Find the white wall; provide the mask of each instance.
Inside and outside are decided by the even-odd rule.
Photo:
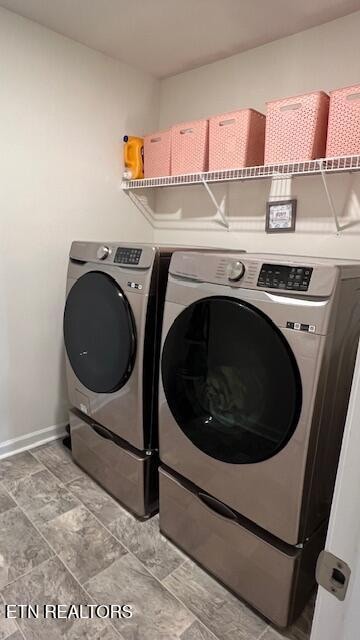
[[[264,231],[264,211],[270,185],[265,182],[233,186],[229,190],[233,232],[222,232],[208,217],[212,211],[210,202],[199,187],[161,191],[157,204],[161,219],[169,212],[192,226],[199,225],[199,231],[170,229],[153,231],[120,190],[121,160],[120,141],[124,132],[139,133],[154,130],[158,127],[159,87],[157,80],[0,8],[0,248],[0,411],[0,455],[8,449],[1,446],[4,442],[65,421],[67,409],[62,341],[62,318],[68,249],[72,239],[129,239],[244,247],[249,250],[292,251],[298,253],[360,257],[359,224],[336,237],[319,178],[293,181],[292,194],[299,199],[297,232],[293,235],[267,237]],[[161,84],[161,127],[175,122],[247,106],[264,110],[266,99],[321,88],[327,89],[360,81],[360,12],[345,18],[204,67],[164,80]],[[359,217],[360,183],[357,177],[331,178],[331,186],[339,209],[347,202],[346,212],[350,220]],[[221,197],[224,188],[217,184],[216,194]]]
[[[158,119],[158,82],[151,77],[0,8],[0,368],[0,454],[7,451],[2,442],[66,421],[67,412],[62,341],[62,318],[68,251],[72,239],[152,240],[151,228],[119,189],[121,174],[121,137],[125,132],[134,133],[153,129]]]
[[[250,106],[265,112],[267,100],[319,89],[327,90],[360,82],[360,11],[346,17],[209,65],[163,80],[161,86],[160,127],[165,128],[174,123]],[[316,177],[294,179],[291,184],[276,185],[282,195],[291,195],[298,198],[297,230],[295,234],[267,235],[264,231],[265,204],[270,192],[270,183],[266,181],[233,185],[229,189],[229,208],[233,232],[221,231],[208,217],[212,212],[212,205],[203,188],[196,187],[165,189],[158,193],[157,203],[160,225],[170,214],[176,220],[182,220],[180,227],[193,226],[192,231],[156,230],[155,236],[158,241],[205,244],[243,248],[254,251],[288,252],[360,258],[359,225],[351,227],[339,236],[334,235],[334,227],[321,179]],[[360,221],[360,176],[329,177],[329,184],[337,209],[343,213],[344,222]],[[225,188],[216,184],[215,193],[220,201]]]

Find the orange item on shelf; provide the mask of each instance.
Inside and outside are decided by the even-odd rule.
[[[125,164],[124,179],[131,180],[140,179],[144,177],[144,161],[143,163],[144,155],[144,142],[143,138],[134,136],[124,136],[123,140],[124,142],[124,166]]]

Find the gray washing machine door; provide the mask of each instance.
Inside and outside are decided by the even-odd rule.
[[[229,297],[215,296],[199,300],[189,306],[176,318],[167,335],[162,351],[162,380],[167,403],[179,427],[197,448],[211,457],[226,463],[239,464],[259,463],[272,457],[285,446],[295,431],[301,410],[302,398],[301,378],[295,358],[284,336],[269,318],[258,309],[243,301]]]
[[[81,276],[72,287],[67,298],[64,314],[64,338],[66,351],[72,368],[79,381],[88,389],[96,393],[111,393],[120,389],[129,378],[133,369],[136,351],[136,329],[130,305],[123,291],[112,277],[103,272],[91,271]]]

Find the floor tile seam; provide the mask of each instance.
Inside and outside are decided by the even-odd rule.
[[[67,570],[72,577],[84,592],[91,602],[93,600],[92,596],[75,576],[70,568],[61,556],[57,552],[51,543],[46,537],[37,524],[32,521],[31,517],[27,515],[25,511],[18,505],[21,510],[31,523],[52,551],[54,555],[45,562],[50,560],[56,556],[60,562]],[[46,468],[46,469],[55,479],[59,485],[68,490],[65,485],[65,484],[60,481],[50,470]],[[83,506],[91,515],[91,513],[83,503],[75,496],[79,503],[78,505],[68,510],[70,511],[79,507],[79,506]],[[109,620],[108,623],[113,629],[118,637],[119,636],[119,632],[113,624],[111,620]],[[47,522],[52,522],[58,517],[64,514],[60,514],[52,519]],[[70,494],[74,497],[73,492],[69,491]],[[120,640],[124,637],[120,634]],[[38,567],[34,567],[33,570],[37,568]],[[16,499],[13,500],[17,503]],[[114,536],[109,532],[112,537]]]
[[[15,480],[12,481],[15,483],[20,482],[25,479],[47,469],[42,463],[37,460],[37,462],[44,468],[40,469],[37,469],[26,474]],[[6,486],[6,485],[2,479],[0,482],[0,486],[8,493],[12,496],[12,494],[10,488]],[[1,459],[0,462],[1,464]]]
[[[14,500],[16,508],[19,508],[26,517],[31,523],[34,527],[38,528],[38,524],[33,518],[35,517],[30,515],[27,511],[26,507],[21,505],[17,500],[16,496],[8,490],[10,496]],[[76,499],[78,503],[67,511],[70,511],[80,506],[83,506],[83,504],[75,494],[74,496],[71,492],[71,497]],[[45,525],[53,521],[60,516],[67,512],[65,512],[58,514],[49,520],[41,524]],[[11,507],[12,510],[15,507]],[[64,485],[61,486],[64,488]],[[52,477],[56,478],[55,476]]]
[[[60,479],[55,476],[51,470],[46,469],[52,477],[56,480],[58,484],[64,488],[74,497],[78,500],[78,504],[70,509],[66,512],[57,515],[46,522],[44,526],[53,522],[58,518],[75,509],[82,507],[87,511],[108,534],[113,539],[123,547],[123,549],[139,562],[156,580],[162,584],[162,581],[138,558],[135,555],[124,543],[121,539],[116,536],[78,497],[75,492],[71,491],[71,488],[66,486]],[[16,497],[8,491],[9,495],[13,499],[15,504],[11,509],[18,508],[21,512],[43,538],[56,556],[66,565],[65,563],[49,541],[44,533],[38,528],[42,525],[38,525],[26,511],[17,501]],[[33,567],[30,571],[23,574],[10,583],[10,584],[20,578],[32,571],[36,567]],[[187,558],[185,558],[179,566],[178,568],[186,562]],[[46,560],[36,566],[41,566]],[[110,524],[116,521],[116,517]],[[171,575],[175,569],[167,575]],[[100,574],[103,570],[96,575],[95,577]],[[165,580],[166,576],[161,580]],[[114,501],[115,505],[118,504]],[[161,585],[165,588],[165,585]]]
[[[191,613],[200,624],[201,625],[206,628],[207,631],[212,635],[215,640],[221,640],[199,617],[191,611],[191,609],[175,594],[173,592],[168,586],[162,583],[161,583],[164,588],[177,600]],[[259,639],[255,639],[253,640],[257,640]]]
[[[44,564],[48,562],[52,559],[57,555],[53,548],[41,533],[36,525],[19,504],[14,496],[12,496],[15,503],[15,507],[13,508],[18,508],[22,514],[30,523],[45,542],[52,554],[49,558],[47,558],[38,564],[22,574],[21,574],[16,578],[2,587],[1,590],[1,594],[4,589],[13,584],[18,580],[23,578],[30,574],[31,572],[40,567]]]
[[[138,561],[147,572],[164,588],[190,613],[193,617],[213,635],[216,640],[220,639],[209,629],[205,623],[200,620],[183,601],[170,590],[146,565],[140,560],[135,555],[113,532],[109,530],[107,526],[79,499],[81,504],[88,513],[95,518],[99,525],[105,529],[109,534],[113,538],[137,561]],[[69,487],[53,474],[53,472],[48,469],[49,472],[58,482],[62,486],[73,495],[77,497],[71,489],[71,487]],[[56,552],[55,553],[67,568],[68,568],[66,564]],[[97,577],[106,570],[104,569],[97,574],[93,578]],[[186,557],[178,568],[184,564],[188,559]],[[77,581],[83,589],[84,588],[78,580]],[[176,569],[169,573],[170,576]],[[91,597],[85,589],[83,590]],[[167,576],[162,579],[164,580],[169,576]],[[51,543],[49,547],[53,548]],[[119,504],[114,501],[115,505]],[[73,575],[70,569],[69,572]],[[49,522],[52,522],[55,518]],[[45,537],[43,538],[47,541]]]
[[[259,636],[249,638],[249,640],[260,640],[270,628],[272,630],[272,626],[268,624],[266,620],[258,616],[259,620],[262,620],[267,626],[261,631]],[[258,615],[248,607],[246,603],[240,599],[236,599],[245,612],[248,612]],[[186,561],[194,562],[190,557],[185,559],[183,563],[164,578],[163,577],[164,582],[168,577],[173,575],[180,568],[181,568]],[[205,628],[211,632],[217,640],[220,640],[212,630],[208,629],[207,625],[198,618],[197,618]],[[176,597],[172,590],[170,586],[164,584],[163,586],[175,597]],[[200,567],[196,565],[197,566],[209,576],[218,584],[222,585],[215,580],[217,579],[214,578]],[[232,595],[230,591],[228,595]]]
[[[46,562],[50,560],[55,556],[66,566],[66,564],[61,558],[51,543],[45,536],[43,532],[39,528],[37,524],[35,524],[22,508],[18,505],[21,510],[30,522],[37,532],[49,547],[53,553],[54,555],[30,570],[27,574],[29,573]],[[69,569],[69,573],[75,578],[78,583],[82,588],[82,586]],[[11,582],[15,582],[18,578],[19,579],[24,576],[20,576],[15,580]]]
[[[215,640],[220,640],[218,636],[211,630],[199,619],[195,616],[197,622],[199,622],[201,626],[205,628],[209,633],[211,637]]]
[[[12,510],[18,508],[16,509],[20,508],[16,503],[15,505],[10,507],[4,511],[3,510],[0,514],[0,519],[1,517],[1,516],[7,513]],[[11,498],[13,499],[12,495]]]
[[[53,472],[47,469],[60,486],[65,489],[68,493],[78,501],[78,504],[67,511],[59,514],[47,521],[44,525],[45,526],[50,523],[54,522],[58,518],[59,518],[69,512],[82,506],[101,526],[116,542],[120,543],[123,548],[129,553],[131,553],[123,543],[109,530],[105,524],[101,522],[99,518],[92,512],[70,487],[69,487],[53,474]]]
[[[153,578],[183,607],[187,610],[194,619],[207,629],[214,638],[214,640],[220,640],[191,610],[184,602],[169,589],[162,582],[140,559],[136,557],[134,553],[125,545],[123,541],[110,531],[106,525],[100,521],[100,519],[93,513],[88,508],[83,502],[82,504],[84,507],[109,534],[123,547],[130,556],[140,563],[147,573]],[[106,569],[104,569],[93,577],[99,577]],[[188,559],[185,558],[180,566]]]
[[[85,504],[71,491],[71,487],[67,487],[65,483],[60,480],[52,471],[43,465],[46,470],[56,479],[57,483],[68,491],[71,495],[76,497],[79,501],[79,505],[72,508],[74,509],[81,506],[97,521],[100,526],[104,528],[111,537],[117,542],[134,558],[143,566],[145,570],[183,606],[193,617],[195,619],[206,628],[206,625],[176,596],[148,569],[126,546],[120,539],[109,530],[105,524],[100,521],[95,514],[91,512]],[[13,497],[15,504],[31,523],[52,551],[54,555],[59,559],[90,599],[93,599],[87,591],[78,579],[74,575],[64,560],[59,555],[45,535],[27,514],[23,508],[18,503],[9,490],[9,494]],[[10,584],[30,573],[35,569],[51,559],[49,558],[32,569],[14,580]],[[64,514],[60,514],[48,522],[52,522]],[[98,577],[104,570],[92,577]],[[213,634],[215,639],[218,640],[217,636]],[[111,625],[117,633],[118,633],[115,627]],[[117,505],[116,500],[113,504]],[[211,629],[207,629],[211,633]],[[185,559],[182,564],[187,560]],[[36,460],[38,459],[34,456]]]
[[[51,543],[47,539],[40,529],[31,520],[18,504],[16,507],[20,509],[49,547],[53,554],[53,555],[32,568],[28,571],[20,575],[1,589],[1,595],[4,600],[3,589],[7,588],[19,580],[27,576],[40,567],[54,559],[56,557],[62,563],[69,573],[88,597],[90,601],[93,600],[91,595],[80,581],[76,577],[68,566],[66,562],[56,551]],[[143,566],[145,570],[171,594],[193,617],[196,620],[209,631],[215,640],[219,640],[219,638],[189,609],[185,603],[181,600],[154,575],[149,570],[126,546],[122,544],[120,540],[109,531],[101,522],[85,505],[81,505],[85,508],[88,513],[94,517],[97,521],[115,540],[121,544],[128,554],[129,554]],[[119,635],[118,631],[109,619],[109,623],[116,633],[118,635]],[[96,574],[92,579],[98,577],[105,569]],[[25,639],[26,639],[19,626],[19,630]],[[120,638],[124,637],[120,634]]]
[[[90,601],[93,600],[92,596],[80,582],[73,573],[66,563],[60,556],[56,551],[53,546],[50,542],[45,536],[36,524],[33,523],[29,517],[29,520],[42,538],[52,551],[54,555],[41,563],[22,576],[20,576],[15,580],[11,584],[15,582],[21,578],[35,570],[39,567],[46,562],[48,562],[56,557],[60,562],[67,570],[72,577],[84,592]],[[110,620],[108,622],[113,628],[117,635],[120,635]]]
[[[56,476],[51,469],[46,466],[42,461],[41,463],[44,467],[57,481],[61,485],[68,490],[71,494],[77,498],[79,502],[85,506],[81,499],[77,496],[75,492],[71,490],[70,484],[80,479],[84,476],[94,482],[101,490],[103,488],[95,482],[86,472],[79,468],[79,475],[72,479],[65,482]],[[111,494],[106,493],[107,497],[115,506],[119,507],[119,504]],[[38,459],[31,451],[30,453],[34,456],[37,461]],[[114,518],[111,522],[112,523],[118,518]]]
[[[20,636],[25,640],[26,640],[26,638],[22,630],[16,622],[15,621],[16,626],[16,630],[12,632],[3,639],[4,640],[9,640],[13,634],[19,632]]]
[[[81,506],[96,520],[101,527],[105,529],[108,534],[117,542],[133,557],[157,580],[162,584],[161,580],[140,560],[135,555],[124,543],[121,539],[116,536],[86,505],[68,485],[61,480],[49,469],[43,465],[44,467],[55,480],[58,484],[78,500],[78,504],[70,509],[66,512],[59,514],[47,521],[44,525],[54,522],[58,518],[75,509]],[[39,531],[38,526],[26,512],[25,508],[21,507],[11,492],[7,490],[10,496],[15,501],[15,506],[11,509],[19,508],[35,528]],[[53,550],[56,555],[61,559],[60,557],[46,538],[45,534],[41,533],[42,536]],[[110,497],[115,506],[119,506],[123,509],[108,493],[106,497]],[[187,558],[185,558],[179,566],[178,568],[186,562]],[[109,524],[115,522],[117,518],[115,517]],[[176,569],[167,574],[171,575]],[[73,482],[72,479],[69,483]],[[91,479],[89,475],[87,477]],[[163,580],[167,577],[166,575]]]
[[[165,580],[180,568],[189,558],[184,559],[179,566],[174,569],[162,579],[158,578],[124,543],[121,539],[116,536],[82,501],[68,484],[83,476],[81,474],[72,480],[66,483],[61,480],[41,461],[36,456],[32,451],[28,451],[40,465],[44,467],[60,486],[64,488],[74,497],[78,500],[78,505],[68,510],[70,511],[81,506],[93,517],[94,517],[100,526],[117,542],[134,558],[138,561],[151,576],[164,588],[202,625],[218,640],[217,636],[205,625],[177,595],[166,585],[162,582]],[[64,565],[72,576],[89,597],[91,597],[79,580],[74,575],[66,563],[57,552],[38,526],[27,513],[25,509],[19,505],[16,499],[11,492],[1,483],[14,501],[16,505],[10,509],[18,507],[31,523],[42,537],[56,556]],[[270,627],[267,627],[260,635],[256,640],[260,640],[265,634]],[[47,522],[52,522],[65,514],[59,514]],[[115,506],[119,506],[117,502],[110,495],[106,495],[111,499]],[[40,469],[25,475],[24,478],[40,471]],[[26,575],[36,568],[36,567],[18,577],[17,579]],[[94,575],[93,578],[98,577],[105,569]],[[115,522],[117,518],[115,518],[109,524]],[[49,559],[38,565],[40,566]]]
[[[6,587],[10,585],[28,575],[43,565],[49,562],[57,557],[61,563],[70,574],[84,592],[88,597],[90,601],[94,599],[92,597],[76,578],[71,571],[62,558],[60,558],[55,552],[55,554],[35,567],[34,567],[28,572],[20,576],[15,580],[10,583]],[[123,637],[113,624],[111,620],[106,620],[107,624],[109,624],[119,638],[123,640]],[[17,628],[24,639],[27,640],[24,633],[17,622],[15,621]],[[8,640],[12,635],[11,633],[3,640]],[[1,595],[4,601],[3,595],[1,591]]]
[[[70,485],[71,483],[75,482],[83,477],[85,472],[81,470],[78,476],[76,476],[70,480],[69,480],[65,482],[63,481],[64,486]],[[110,494],[109,497],[110,498],[111,498]]]
[[[189,558],[185,558],[178,566],[170,571],[167,575],[160,579],[158,580],[163,583],[167,578],[171,576],[178,570],[189,560],[191,561],[191,560],[190,556]],[[169,542],[166,537],[165,540]],[[176,549],[177,549],[176,545],[175,548]]]
[[[20,635],[26,640],[25,636],[20,627],[16,619],[13,620],[16,628],[15,632],[14,631],[9,633],[3,640],[8,640],[16,631],[19,631]],[[0,590],[0,605],[2,602],[4,606],[7,604],[2,593],[2,590]]]
[[[57,477],[49,468],[46,464],[37,457],[36,452],[36,448],[35,451],[29,450],[28,451],[34,458],[37,462],[38,462],[48,471],[57,478],[58,481],[61,481]],[[83,472],[79,467],[79,475],[75,477],[68,481],[68,483],[70,483],[77,480],[82,477]],[[61,483],[66,486],[67,483]]]
[[[1,596],[4,599],[3,591],[12,585],[19,580],[22,579],[27,576],[35,570],[41,567],[48,562],[54,558],[56,554],[52,555],[41,562],[27,571],[21,574],[14,579],[7,583],[6,585],[2,586],[0,590]],[[6,605],[5,601],[4,602]]]
[[[16,621],[16,625],[19,632],[21,636],[24,640],[27,640],[25,635],[21,628],[20,627]],[[10,635],[8,638],[9,638],[12,636]],[[4,639],[7,640],[9,639]]]
[[[94,483],[96,487],[103,491],[105,491],[101,485],[93,478],[87,474],[87,472],[80,467],[79,467],[79,471],[80,471],[79,475],[70,480],[66,481],[67,482],[61,481],[63,485],[67,487],[69,485],[83,478],[84,477]],[[107,499],[111,501],[114,505],[119,507],[120,505],[117,501],[111,494],[106,492]],[[75,466],[78,466],[75,462],[74,461]]]
[[[79,503],[74,509],[80,506],[84,508],[97,522],[116,542],[120,543],[123,548],[134,557],[135,557],[133,553],[126,546],[100,519],[96,516],[76,494],[70,487],[67,487],[65,483],[60,480],[49,470],[49,473],[57,480],[60,485],[64,488],[73,496],[78,499]],[[49,521],[50,522],[65,514],[59,514]],[[147,569],[140,560],[139,562]],[[110,524],[116,520],[115,518]]]
[[[100,490],[104,489],[79,466],[79,475],[70,480],[65,482],[61,480],[42,462],[41,463],[56,479],[60,484],[77,497],[80,502],[85,505],[78,497],[75,492],[71,490],[70,484],[84,477],[91,480]],[[124,509],[110,493],[106,493],[107,499],[111,501],[115,506]],[[36,454],[29,451],[37,460]],[[110,523],[114,522],[117,518],[114,518]],[[73,460],[71,461],[77,466]],[[50,443],[49,447],[52,445]]]
[[[139,560],[127,546],[115,535],[89,510],[87,506],[81,503],[72,509],[82,506],[98,523],[117,542],[134,558],[143,566],[146,571],[182,605],[198,623],[206,629],[215,640],[220,640],[209,627],[175,594],[172,591],[167,585],[163,584],[163,580],[170,576],[186,562],[189,558],[185,558],[179,566],[162,579],[162,580],[152,573],[150,569]],[[55,557],[66,567],[70,574],[83,590],[88,597],[92,600],[92,597],[81,582],[76,577],[63,559],[57,552],[41,530],[32,520],[17,502],[14,498],[15,504],[14,508],[18,508],[34,527],[52,551],[53,555],[23,574],[20,575],[2,588],[6,588],[18,580],[25,577]],[[269,627],[267,627],[261,634],[257,640],[261,639]],[[106,569],[103,569],[92,578],[98,577]],[[118,636],[118,631],[110,621],[109,622]],[[53,522],[58,517],[65,514],[60,514],[48,522]],[[65,487],[63,483],[54,476],[58,480],[59,484]],[[22,634],[24,638],[26,637]]]

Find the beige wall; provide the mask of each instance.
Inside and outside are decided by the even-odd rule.
[[[325,90],[360,82],[360,12],[209,65],[164,80],[161,85],[160,126],[165,128],[175,122],[208,116],[213,114],[250,106],[265,112],[265,101],[278,97],[297,94],[321,88]],[[228,189],[229,210],[233,230],[229,233],[223,231],[208,217],[212,212],[212,206],[206,192],[199,187],[160,190],[157,198],[158,224],[162,225],[169,216],[182,222],[173,223],[180,228],[175,231],[167,221],[168,229],[154,231],[157,241],[205,244],[238,247],[255,250],[355,257],[360,257],[360,176],[347,176],[329,178],[329,185],[336,207],[344,216],[343,222],[353,222],[359,220],[359,224],[336,236],[323,186],[319,177],[297,179],[288,184],[273,185],[272,195],[291,195],[298,198],[298,217],[296,234],[266,235],[264,231],[265,204],[270,192],[270,183],[266,181],[233,186]],[[215,191],[219,201],[227,189],[217,184]]]
[[[65,421],[67,404],[64,383],[62,335],[62,318],[68,249],[72,239],[121,239],[152,240],[151,228],[119,189],[121,174],[120,140],[124,132],[134,132],[152,129],[158,118],[158,82],[148,75],[137,72],[120,63],[4,10],[0,10],[0,283],[0,455],[7,450],[1,443]]]

